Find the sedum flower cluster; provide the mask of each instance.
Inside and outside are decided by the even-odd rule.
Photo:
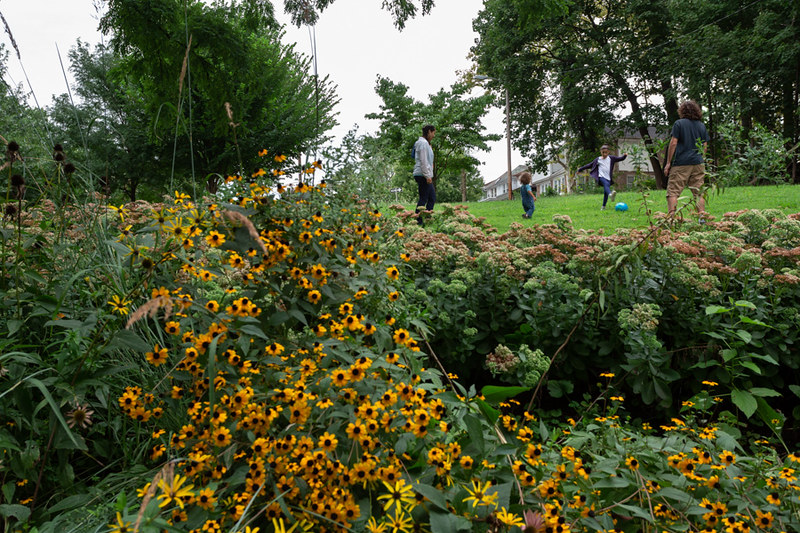
[[[497,346],[495,350],[486,357],[486,366],[494,376],[512,384],[528,387],[535,387],[550,367],[550,361],[539,349],[533,350],[523,343],[516,353],[502,344]]]

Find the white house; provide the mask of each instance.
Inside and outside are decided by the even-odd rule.
[[[611,152],[617,155],[625,153],[629,154],[627,159],[617,164],[614,176],[614,181],[617,188],[623,189],[633,185],[637,171],[653,177],[653,169],[645,150],[640,132],[636,131],[625,131],[616,141],[616,149]],[[546,174],[538,173],[532,175],[532,183],[540,195],[550,188],[559,193],[569,193],[575,184],[574,170],[590,161],[570,161],[563,151],[555,158],[549,162]],[[502,176],[483,186],[484,196],[483,201],[497,199],[507,199],[507,171]],[[521,165],[514,169],[512,176],[513,190],[520,187],[517,177],[520,172],[527,170],[527,166]],[[648,134],[654,139],[661,137],[654,127],[648,127]],[[633,155],[638,151],[639,155]]]
[[[488,183],[484,184],[483,189],[484,193],[483,197],[480,201],[508,200],[508,173],[506,170],[502,175]],[[521,185],[519,181],[519,174],[525,171],[529,171],[528,165],[519,165],[512,170],[512,192],[518,190]],[[545,178],[543,173],[532,174],[532,185],[536,184],[538,180]],[[514,199],[518,199],[518,196]]]

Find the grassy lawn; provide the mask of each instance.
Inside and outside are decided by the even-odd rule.
[[[554,215],[569,215],[575,227],[590,230],[604,230],[607,234],[612,233],[618,228],[637,228],[647,227],[649,223],[644,209],[645,198],[642,192],[620,191],[616,197],[616,203],[623,202],[630,206],[627,212],[615,211],[611,200],[605,211],[601,211],[602,194],[581,194],[553,197],[540,196],[536,204],[536,210],[531,220],[523,219],[521,201],[516,193],[514,201],[471,202],[466,204],[473,215],[483,217],[501,232],[505,232],[513,221],[526,225],[550,224]],[[706,210],[719,221],[724,213],[746,209],[764,209],[777,208],[788,214],[800,212],[800,186],[786,185],[726,188],[720,192],[708,191]],[[666,202],[665,191],[658,190],[645,192],[653,215],[666,212]],[[691,196],[687,189],[679,203],[679,207],[689,201]],[[683,209],[685,218],[692,218],[692,206]]]

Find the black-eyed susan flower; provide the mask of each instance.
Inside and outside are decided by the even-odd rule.
[[[133,531],[132,526],[132,522],[123,520],[120,512],[116,512],[116,521],[112,523],[108,524],[108,526],[110,529],[110,533],[128,533]]]
[[[322,297],[321,293],[317,290],[313,290],[308,292],[307,297],[308,301],[313,304],[316,304],[320,302]]]
[[[112,295],[111,299],[107,302],[111,307],[113,312],[122,315],[128,315],[128,307],[131,303],[131,301],[117,295]]]
[[[158,367],[166,362],[168,357],[168,352],[166,348],[163,348],[156,344],[152,352],[147,352],[145,355],[148,362],[154,366]]]
[[[472,487],[464,486],[462,487],[469,493],[468,497],[463,499],[462,502],[471,503],[473,508],[479,506],[492,506],[496,509],[498,496],[497,492],[490,494],[487,494],[492,485],[490,481],[483,483],[479,480],[472,480]]]
[[[284,346],[276,342],[273,342],[264,349],[266,353],[272,356],[278,356],[284,352]]]
[[[215,503],[217,499],[214,495],[213,489],[209,488],[204,488],[199,491],[196,496],[195,501],[196,504],[206,510],[209,511],[213,510]]]
[[[216,231],[212,230],[206,237],[205,239],[209,246],[214,247],[218,247],[225,243],[226,239],[224,235]]]
[[[232,440],[232,436],[230,430],[226,427],[223,426],[215,428],[211,435],[211,439],[214,446],[221,447],[227,446]]]
[[[399,271],[396,266],[391,266],[386,269],[386,274],[389,279],[393,280],[397,280],[399,277]]]
[[[412,487],[406,481],[401,478],[393,483],[382,482],[387,491],[376,498],[379,500],[385,500],[383,507],[384,511],[388,512],[395,506],[397,510],[410,509],[416,505]]]
[[[187,477],[176,474],[171,480],[161,479],[158,483],[158,487],[162,492],[157,496],[157,500],[160,500],[159,505],[162,508],[173,502],[182,509],[184,508],[184,500],[193,498],[194,494],[191,489],[195,488],[193,484],[183,485],[187,481]]]
[[[733,465],[736,461],[736,456],[731,451],[723,450],[719,457],[722,464],[726,466]]]

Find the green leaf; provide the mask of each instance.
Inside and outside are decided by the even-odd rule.
[[[565,397],[572,393],[574,389],[574,382],[567,380],[551,380],[547,382],[549,395],[554,398],[560,398]]]
[[[772,389],[759,387],[755,387],[748,390],[752,395],[760,397],[778,397],[782,396],[782,394]]]
[[[691,501],[692,497],[687,493],[673,487],[665,487],[660,489],[657,494],[658,496],[683,503],[687,503]]]
[[[30,516],[31,512],[27,506],[16,504],[2,504],[0,507],[0,516],[16,518],[20,523],[26,522]]]
[[[746,300],[737,300],[734,304],[738,307],[744,307],[752,310],[756,310],[758,308],[753,303]]]
[[[25,323],[21,320],[11,319],[7,321],[8,335],[13,336],[21,327]]]
[[[736,334],[740,339],[749,344],[752,340],[752,336],[749,332],[740,329],[736,331]]]
[[[446,511],[448,510],[447,506],[447,502],[441,491],[429,485],[417,483],[413,485],[414,490],[428,499],[434,505],[440,509]]]
[[[757,374],[761,375],[762,373],[761,369],[754,363],[750,361],[744,361],[739,364],[744,367],[748,369]]]
[[[111,342],[109,345],[110,348],[127,348],[142,353],[152,350],[152,346],[146,342],[132,330],[125,330],[123,329],[115,333]]]
[[[494,425],[498,419],[501,413],[495,409],[486,402],[477,398],[475,401],[477,404],[481,412],[492,425]]]
[[[509,386],[494,386],[488,385],[481,388],[481,393],[486,401],[492,404],[497,404],[507,399],[527,391],[531,390],[531,387]]]
[[[239,328],[242,333],[248,336],[260,338],[264,340],[269,340],[269,337],[265,333],[262,328],[252,324],[246,324]]]
[[[448,513],[431,512],[429,519],[432,533],[451,533],[463,531],[472,531],[472,525],[470,521],[464,517]]]
[[[77,494],[65,498],[59,501],[55,505],[48,509],[49,512],[53,513],[61,511],[73,509],[82,506],[87,503],[92,499],[90,495],[86,494]]]
[[[800,386],[796,385],[789,385],[788,387],[792,393],[794,393],[799,399],[800,397]]]
[[[615,476],[600,480],[593,485],[594,489],[610,488],[625,488],[631,486],[632,482],[622,477]]]
[[[734,404],[749,418],[754,414],[758,406],[756,399],[753,395],[746,391],[736,390],[731,391],[731,398]]]
[[[622,504],[618,504],[617,507],[628,511],[634,516],[641,518],[653,524],[653,516],[647,511],[637,506],[633,505]]]
[[[271,326],[277,326],[282,324],[288,320],[289,316],[285,311],[278,311],[272,315],[269,319],[268,324]]]
[[[716,305],[710,305],[705,308],[705,314],[708,315],[725,313],[730,311],[732,309]]]
[[[66,421],[63,416],[59,407],[48,390],[44,383],[43,383],[37,379],[29,379],[28,382],[39,389],[42,393],[50,407],[53,413],[61,424],[67,435],[75,446],[75,448],[84,451],[88,451],[85,443],[79,441],[68,426]]]
[[[761,326],[764,327],[772,327],[762,321],[751,319],[745,316],[741,316],[743,317],[740,317],[740,322],[748,324]]]
[[[52,326],[56,326],[69,329],[79,329],[85,324],[82,322],[77,320],[65,319],[59,320],[53,320],[47,321],[44,325],[44,327]]]
[[[484,426],[477,417],[471,414],[466,414],[463,419],[468,431],[470,437],[471,443],[477,447],[479,453],[483,454],[485,450],[485,444],[483,431]]]

